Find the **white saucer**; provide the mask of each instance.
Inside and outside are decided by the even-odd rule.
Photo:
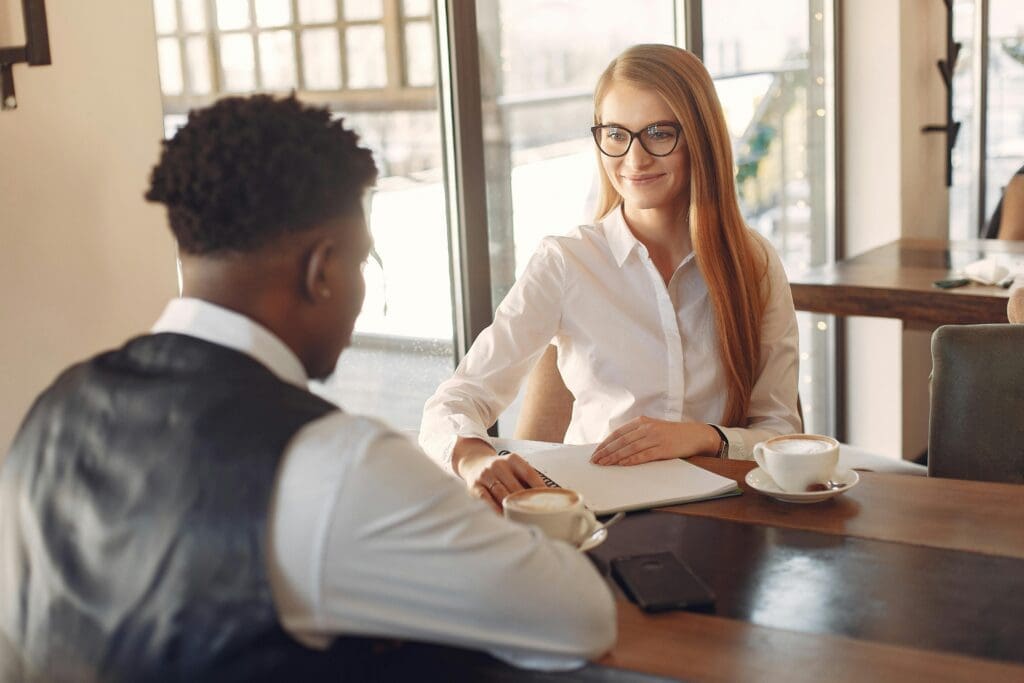
[[[585,538],[583,542],[577,547],[581,552],[585,552],[597,547],[607,539],[608,533],[607,528],[601,528],[596,532],[592,532],[592,534]]]
[[[843,485],[841,488],[820,491],[791,493],[783,491],[761,467],[756,467],[747,473],[745,480],[750,487],[761,493],[785,502],[800,503],[814,503],[826,500],[849,490],[859,482],[859,474],[854,470],[848,470],[835,474],[833,480]]]

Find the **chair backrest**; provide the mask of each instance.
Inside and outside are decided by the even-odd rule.
[[[1003,482],[1024,483],[1024,325],[1003,324],[941,326],[932,336],[931,347],[933,363],[928,450],[929,476]]]
[[[557,347],[550,344],[534,367],[528,379],[524,398],[514,434],[516,439],[522,439],[558,443],[562,443],[570,421],[575,398],[565,385],[557,366]]]
[[[562,443],[571,418],[575,398],[565,385],[557,366],[557,347],[550,344],[534,367],[529,376],[522,406],[515,430],[515,438],[556,443]],[[803,426],[802,406],[798,395],[797,409]]]

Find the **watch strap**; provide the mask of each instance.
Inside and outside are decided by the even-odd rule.
[[[723,459],[728,458],[729,443],[728,439],[723,430],[716,425],[708,423],[719,435],[721,440],[721,443],[716,457]]]

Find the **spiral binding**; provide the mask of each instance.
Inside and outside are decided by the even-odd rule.
[[[544,473],[534,468],[537,473],[549,488],[561,488],[561,486],[551,479]],[[511,451],[505,450],[504,449],[497,452],[499,456],[511,454]]]
[[[555,482],[547,476],[542,472],[538,470],[535,470],[546,484],[550,488],[561,488],[560,485]]]

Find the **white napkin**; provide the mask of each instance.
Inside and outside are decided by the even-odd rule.
[[[998,263],[995,258],[989,257],[968,264],[962,268],[963,275],[973,281],[983,285],[994,285],[999,284],[1012,273],[1010,269],[1005,266]]]

